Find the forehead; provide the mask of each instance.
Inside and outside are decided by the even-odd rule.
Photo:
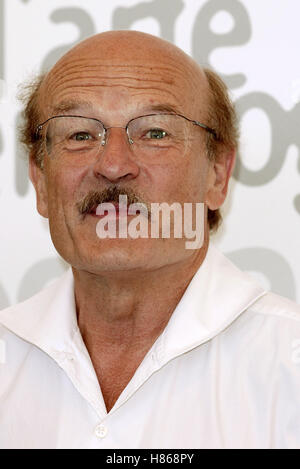
[[[208,101],[208,87],[205,76],[198,66],[185,55],[164,53],[164,51],[156,51],[156,55],[148,52],[147,57],[133,56],[122,57],[122,54],[115,54],[112,58],[100,53],[83,50],[72,53],[61,59],[49,73],[41,90],[41,109],[46,118],[60,110],[67,111],[76,101],[83,109],[86,102],[86,107],[98,109],[100,113],[109,110],[110,115],[133,117],[137,112],[147,108],[163,106],[176,112],[186,114],[199,119],[204,116]]]

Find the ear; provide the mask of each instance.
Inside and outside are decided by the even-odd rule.
[[[231,149],[233,150],[223,152],[217,157],[215,161],[212,161],[209,171],[209,176],[208,189],[206,195],[206,204],[210,210],[217,210],[223,203],[226,197],[227,193],[229,180],[232,174],[234,167],[236,157],[236,153],[235,149]]]
[[[40,215],[48,219],[48,202],[47,189],[46,178],[44,170],[37,165],[34,158],[31,153],[29,160],[29,175],[31,182],[32,182],[36,192],[37,209]]]

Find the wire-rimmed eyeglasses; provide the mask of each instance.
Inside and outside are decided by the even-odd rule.
[[[129,144],[132,145],[133,151],[141,155],[147,155],[155,153],[159,150],[165,153],[169,151],[176,151],[184,154],[187,147],[194,135],[192,126],[196,126],[201,128],[212,134],[215,139],[217,139],[216,131],[208,126],[196,120],[190,119],[182,115],[173,113],[156,113],[136,117],[128,121],[125,127],[106,127],[103,122],[95,118],[76,115],[64,115],[52,116],[38,126],[35,133],[36,140],[42,138],[44,133],[46,141],[47,152],[51,155],[69,152],[69,153],[97,151],[107,143],[107,131],[114,128],[124,129],[127,135]]]

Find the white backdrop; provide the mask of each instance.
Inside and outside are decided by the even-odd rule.
[[[241,150],[228,198],[223,210],[224,224],[213,240],[238,266],[256,276],[263,285],[298,302],[300,298],[300,162],[300,65],[299,56],[300,30],[299,26],[300,2],[295,0],[150,0],[141,2],[136,0],[87,0],[83,2],[56,0],[0,0],[0,210],[1,220],[0,243],[0,309],[29,297],[66,268],[53,247],[46,222],[35,212],[35,194],[28,181],[26,157],[16,142],[16,126],[20,107],[15,98],[18,84],[42,68],[51,66],[71,45],[95,33],[111,29],[135,29],[158,35],[175,43],[202,64],[213,66],[224,78],[230,87],[241,118],[242,134]]]

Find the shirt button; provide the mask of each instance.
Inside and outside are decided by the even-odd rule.
[[[95,433],[96,437],[101,439],[106,437],[108,431],[106,426],[102,424],[98,424],[95,429]]]

